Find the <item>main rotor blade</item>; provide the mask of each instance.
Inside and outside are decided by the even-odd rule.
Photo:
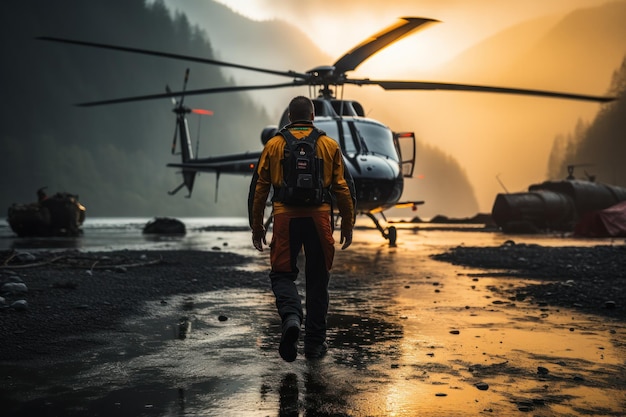
[[[347,71],[353,70],[359,65],[375,53],[409,34],[420,27],[439,21],[434,19],[410,17],[403,17],[395,24],[370,37],[347,53],[343,56],[334,64],[335,72],[341,74]]]
[[[461,91],[496,93],[525,95],[587,101],[604,102],[614,101],[618,97],[596,96],[570,93],[527,89],[484,86],[464,84],[415,81],[399,81],[365,80],[347,80],[346,82],[362,85],[375,84],[379,85],[386,90],[438,90]]]
[[[231,63],[227,62],[204,58],[184,55],[144,49],[128,47],[99,43],[75,40],[48,36],[40,36],[35,39],[64,43],[114,50],[176,59],[221,66],[247,70],[281,76],[291,77],[303,79],[308,78],[307,74],[298,73],[294,71],[280,71]]]
[[[103,105],[158,99],[171,97],[183,94],[188,95],[215,94],[214,93],[232,92],[254,90],[299,86],[304,84],[299,82],[295,82],[288,83],[265,85],[233,86],[211,88],[195,90],[146,95],[106,100],[91,102],[78,103],[75,105],[82,107],[89,107]]]

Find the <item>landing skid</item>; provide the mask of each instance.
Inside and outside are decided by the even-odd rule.
[[[185,184],[184,182],[181,184],[173,190],[169,191],[168,192],[169,195],[173,195],[175,194],[186,185]],[[191,197],[191,192],[186,196],[184,197],[189,198]]]
[[[391,226],[385,229],[381,225],[377,218],[376,218],[372,212],[368,212],[364,214],[366,214],[374,223],[376,227],[381,233],[383,237],[389,241],[389,247],[396,247],[397,234],[397,230],[395,226]]]

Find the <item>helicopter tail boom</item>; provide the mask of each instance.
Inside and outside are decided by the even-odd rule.
[[[194,157],[193,150],[189,134],[187,121],[184,112],[178,112],[177,117],[177,128],[176,132],[178,132],[180,136],[181,160],[183,165],[193,161]],[[190,198],[192,193],[197,171],[184,168],[182,170],[183,182],[173,190],[169,191],[168,194],[173,195],[177,193],[183,187],[187,188],[188,192],[187,198]],[[172,153],[175,153],[176,147],[176,134],[175,132],[174,140],[172,144]]]

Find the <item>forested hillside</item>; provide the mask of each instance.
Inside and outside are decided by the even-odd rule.
[[[623,160],[626,153],[626,56],[620,68],[615,72],[609,94],[622,98],[604,106],[592,122],[586,123],[580,120],[570,133],[558,136],[554,141],[548,169],[548,177],[553,178],[566,178],[568,165],[575,165],[575,177],[584,178],[588,175],[595,176],[597,181],[626,187],[626,165]]]
[[[482,210],[491,210],[496,194],[504,191],[497,177],[510,192],[525,191],[529,185],[545,180],[553,139],[574,129],[578,120],[588,123],[596,117],[601,105],[589,102],[531,97],[468,93],[428,92],[394,93],[385,95],[396,100],[397,119],[412,119],[423,138],[458,160],[470,179]],[[427,80],[550,90],[596,95],[606,94],[611,82],[611,75],[620,65],[626,50],[626,1],[599,1],[592,7],[571,11],[564,15],[548,16],[524,22],[497,33],[470,48],[445,65],[441,71],[422,78]],[[612,153],[610,147],[602,152]],[[595,146],[602,146],[601,142],[594,142]],[[579,162],[588,163],[588,157]]]
[[[55,36],[153,49],[211,58],[213,54],[209,40],[182,15],[172,16],[160,1],[148,7],[143,0],[65,0],[61,3],[44,0],[28,0],[7,5],[0,16],[3,62],[0,72],[2,87],[2,107],[0,129],[1,154],[0,207],[7,208],[11,203],[34,201],[36,188],[47,186],[49,192],[66,191],[78,194],[91,216],[219,215],[231,213],[234,207],[245,206],[247,186],[240,187],[241,195],[230,196],[218,205],[214,203],[214,176],[207,174],[198,179],[193,199],[183,199],[184,191],[174,197],[167,195],[181,180],[176,171],[165,167],[168,162],[177,162],[180,158],[170,153],[175,121],[170,99],[87,108],[76,107],[72,103],[163,92],[167,83],[175,91],[182,87],[185,68],[191,69],[188,89],[227,85],[230,81],[215,67],[120,52],[101,50],[34,40],[38,36]],[[189,121],[193,139],[199,138],[199,154],[203,156],[260,149],[259,131],[270,121],[266,113],[243,94],[186,97],[186,105],[214,110],[215,115],[200,120],[194,115]],[[221,190],[228,189],[231,182],[245,184],[250,178],[233,177],[221,179]]]
[[[175,124],[171,101],[166,99],[93,107],[76,107],[76,103],[165,92],[165,85],[180,91],[186,67],[191,69],[188,90],[242,83],[233,73],[217,67],[174,60],[37,40],[37,36],[53,36],[234,61],[243,54],[233,50],[242,42],[229,42],[224,50],[223,39],[247,33],[242,50],[256,49],[265,61],[240,62],[245,65],[305,71],[311,66],[330,63],[308,45],[304,36],[285,22],[249,22],[220,6],[203,4],[201,20],[210,26],[217,18],[223,30],[219,52],[205,29],[193,25],[187,16],[166,7],[162,1],[126,0],[65,0],[61,2],[27,0],[10,4],[0,16],[0,30],[5,41],[2,45],[3,65],[0,70],[2,89],[0,176],[0,209],[6,210],[11,204],[34,201],[36,189],[47,185],[49,193],[64,191],[78,194],[89,216],[245,216],[249,177],[222,175],[216,200],[215,174],[201,174],[197,179],[192,199],[184,199],[185,189],[174,196],[168,195],[182,180],[176,170],[166,167],[167,163],[180,161],[180,157],[170,153]],[[290,95],[306,93],[305,89],[268,90],[265,96],[233,93],[186,97],[185,102],[188,106],[213,110],[213,117],[190,115],[189,121],[194,147],[201,157],[261,150],[260,133],[263,127],[277,122],[276,111]],[[426,200],[427,215],[442,214],[450,216],[471,215],[478,209],[474,192],[462,166],[454,159],[418,138],[418,163],[416,174],[424,178],[408,181],[404,198]],[[397,109],[394,100],[372,101],[380,108]],[[405,123],[392,123],[392,129],[409,130],[415,128]],[[253,78],[244,83],[264,83]],[[293,66],[286,62],[287,58],[295,59]]]

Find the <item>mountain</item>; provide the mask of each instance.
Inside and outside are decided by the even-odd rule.
[[[605,92],[611,80],[611,74],[620,65],[622,56],[626,53],[626,27],[623,23],[626,13],[626,0],[602,2],[596,7],[580,9],[565,15],[552,15],[523,22],[493,35],[468,49],[451,61],[439,75],[446,79],[454,77],[465,82],[499,84],[529,88],[560,90],[573,90],[591,94]]]
[[[561,135],[555,139],[550,157],[549,171],[552,178],[564,178],[567,174],[567,165],[575,165],[574,175],[580,178],[585,178],[586,174],[594,176],[597,181],[619,186],[626,187],[626,168],[622,159],[626,151],[626,105],[626,100],[622,99],[606,105],[591,123],[579,122],[572,131],[565,135]],[[615,73],[611,85],[611,92],[620,97],[626,97],[626,55],[621,66]]]
[[[444,67],[438,70],[436,77],[443,80],[462,80],[462,82],[481,84],[498,82],[507,77],[513,62],[519,61],[521,55],[525,54],[536,46],[546,34],[562,20],[563,15],[549,15],[519,23],[485,39],[459,54]]]
[[[220,203],[215,203],[215,175],[200,175],[192,199],[183,199],[184,190],[173,198],[166,194],[181,181],[180,175],[165,166],[169,162],[178,162],[181,158],[170,153],[175,122],[170,99],[88,108],[75,107],[72,103],[163,92],[167,83],[175,90],[181,89],[186,67],[191,69],[188,89],[232,84],[218,68],[153,57],[39,41],[34,37],[46,35],[177,52],[183,54],[211,57],[214,53],[206,34],[191,25],[183,15],[172,16],[161,2],[147,6],[143,0],[65,0],[62,5],[44,0],[13,2],[0,17],[0,29],[3,39],[12,39],[2,45],[3,62],[12,64],[0,67],[3,96],[0,129],[1,154],[0,207],[8,207],[11,203],[34,201],[36,188],[48,185],[48,192],[65,191],[78,194],[89,216],[197,216],[242,214],[247,200],[246,191],[249,177],[225,177],[221,179],[221,190],[240,186],[242,195],[220,196]],[[204,119],[189,117],[193,138],[198,137],[200,156],[217,155],[261,148],[259,131],[271,121],[265,110],[244,94],[228,94],[209,97],[187,97],[185,103],[191,106],[212,109],[215,115]]]
[[[548,33],[544,41],[537,45],[524,56],[511,66],[519,65],[523,62],[541,63],[553,55],[562,62],[572,62],[567,71],[545,73],[545,80],[556,85],[582,85],[590,91],[601,91],[614,96],[622,97],[626,95],[625,83],[626,75],[626,27],[623,23],[626,16],[626,1],[608,3],[595,8],[580,10],[570,15]],[[554,140],[547,167],[547,177],[551,179],[567,177],[567,165],[583,165],[574,172],[580,177],[584,177],[583,171],[596,176],[598,180],[626,187],[626,171],[623,164],[617,159],[617,155],[624,155],[625,145],[622,139],[626,133],[626,107],[623,99],[604,106],[592,117],[580,118],[565,131],[560,132]],[[564,45],[557,49],[553,45]]]
[[[73,103],[163,92],[167,84],[174,90],[182,88],[184,69],[191,68],[188,89],[248,83],[263,84],[269,76],[159,58],[35,40],[36,36],[56,36],[235,61],[254,66],[302,71],[335,61],[320,52],[301,29],[280,21],[252,22],[213,2],[196,2],[200,10],[190,14],[170,10],[162,0],[147,3],[142,0],[65,0],[63,6],[43,0],[13,2],[0,17],[0,30],[4,39],[12,39],[1,46],[4,60],[12,64],[0,67],[3,96],[0,129],[0,167],[0,207],[34,200],[37,188],[48,185],[48,192],[65,191],[78,194],[89,216],[243,216],[246,212],[248,177],[221,176],[219,196],[216,196],[215,175],[205,173],[197,178],[193,197],[185,200],[183,191],[172,197],[165,193],[180,184],[181,176],[164,165],[180,160],[169,152],[174,131],[174,117],[169,99],[84,108]],[[261,149],[260,132],[266,124],[275,124],[286,103],[294,94],[308,94],[308,87],[250,93],[187,97],[184,102],[190,106],[214,110],[214,117],[189,117],[192,138],[198,137],[199,156],[219,155]],[[437,167],[447,167],[448,175],[425,175],[429,178],[455,178],[437,183],[449,195],[461,195],[472,215],[477,208],[471,187],[460,166],[438,150],[421,144],[417,160],[432,161]],[[429,194],[442,192],[432,184],[422,188],[418,179],[408,183],[407,198],[426,199],[428,204],[445,200]],[[433,206],[434,214],[457,215],[458,204]],[[195,26],[189,16],[205,22],[206,27]],[[272,76],[271,83],[286,81]],[[375,102],[385,107],[394,103]]]
[[[546,42],[542,43],[529,52],[530,59],[537,63],[555,53],[560,61],[576,63],[560,74],[550,73],[545,76],[547,81],[556,84],[563,83],[588,86],[589,91],[603,91],[610,95],[618,97],[626,97],[626,27],[623,23],[626,16],[626,1],[616,1],[594,8],[582,10],[573,13],[546,35]],[[574,173],[578,178],[584,178],[588,175],[595,176],[598,181],[609,183],[620,186],[626,186],[626,169],[620,158],[626,150],[626,144],[623,139],[626,134],[626,103],[623,98],[601,107],[595,116],[580,117],[554,138],[547,165],[547,178],[552,179],[566,178],[568,172],[567,167],[572,164],[576,166]],[[558,43],[566,45],[555,52],[550,46]],[[585,51],[583,59],[579,59],[581,50]],[[569,38],[570,42],[565,44],[564,40]]]
[[[186,0],[182,2],[175,0],[165,0],[165,4],[172,10],[178,13],[184,13],[191,23],[202,28],[210,40],[215,53],[216,59],[245,65],[282,71],[293,70],[299,72],[304,72],[319,65],[330,65],[334,60],[321,51],[305,33],[306,29],[280,20],[262,21],[251,20],[234,12],[230,8],[211,0]],[[262,103],[276,121],[279,118],[290,99],[297,94],[308,95],[308,88],[303,87],[260,91],[249,93],[258,103]],[[289,80],[286,78],[249,71],[224,68],[223,72],[238,84],[247,85],[282,83]]]
[[[166,0],[165,4],[175,12],[183,13],[207,33],[217,56],[225,61],[265,68],[303,72],[321,65],[330,65],[339,58],[326,56],[304,32],[313,34],[322,28],[307,28],[279,20],[263,21],[252,21],[213,1],[201,0]],[[403,199],[425,200],[426,204],[420,209],[420,214],[427,217],[443,213],[449,216],[471,216],[479,210],[473,188],[463,168],[456,159],[439,149],[436,144],[430,145],[418,137],[416,171],[425,179],[408,179],[405,184],[405,192]],[[408,116],[409,123],[398,118],[397,104],[392,95],[374,87],[370,89],[350,86],[346,86],[343,97],[347,99],[357,99],[363,104],[367,112],[374,109],[370,116],[387,124],[396,131],[415,130],[414,121]],[[309,88],[303,87],[261,91],[251,94],[257,103],[262,103],[268,112],[275,116],[274,123],[290,99],[297,94],[309,95]],[[285,82],[284,78],[237,70],[223,70],[238,83],[251,84]],[[410,215],[406,210],[398,210],[393,213],[399,216]],[[450,196],[456,196],[451,203]]]
[[[427,144],[435,146],[460,163],[475,190],[480,211],[490,211],[497,194],[503,191],[503,184],[510,192],[527,190],[528,185],[545,180],[549,157],[554,136],[570,131],[580,119],[587,123],[595,118],[603,106],[597,103],[513,95],[436,91],[387,93],[387,99],[393,99],[396,108],[393,118],[418,134]],[[535,19],[499,32],[475,45],[441,67],[437,74],[425,80],[560,91],[596,95],[607,94],[613,72],[618,68],[626,51],[626,25],[621,24],[626,18],[626,0],[600,3],[595,7],[578,10],[567,14]],[[403,74],[408,79],[425,79],[414,74]]]
[[[623,57],[626,53],[626,26],[623,21],[626,16],[626,1],[611,1],[593,8],[580,9],[568,15],[556,25],[532,48],[512,62],[504,72],[515,75],[521,84],[540,83],[539,88],[574,89],[591,93],[597,92],[604,93],[608,89],[613,71],[619,68]]]

